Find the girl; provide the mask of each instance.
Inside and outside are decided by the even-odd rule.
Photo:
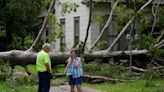
[[[68,61],[65,71],[66,75],[69,76],[69,84],[71,88],[71,92],[74,92],[74,88],[76,87],[78,91],[78,92],[82,92],[81,86],[82,82],[82,80],[83,72],[81,59],[79,55],[77,50],[75,49],[71,51],[70,56],[67,60],[68,60]]]

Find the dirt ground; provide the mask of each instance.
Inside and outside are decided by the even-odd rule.
[[[68,85],[63,85],[61,86],[57,86],[51,87],[50,92],[70,92],[70,86]],[[84,92],[104,92],[106,91],[102,91],[90,88],[84,87],[82,87],[83,91]],[[78,90],[74,91],[77,92],[77,91]]]

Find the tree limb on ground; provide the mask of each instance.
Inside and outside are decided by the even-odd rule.
[[[113,82],[133,82],[139,79],[134,80],[130,80],[116,79],[111,78],[100,76],[95,76],[87,75],[83,75],[83,78],[85,78],[89,80],[98,80],[104,82],[110,81]]]
[[[132,66],[131,68],[134,70],[140,71],[141,72],[145,72],[147,70],[144,69]]]
[[[95,76],[87,75],[83,75],[83,78],[90,81],[90,82],[94,83],[101,82],[105,82],[109,81],[114,82],[132,82],[137,80],[139,79],[134,80],[130,80],[116,79],[102,76]],[[66,75],[62,73],[58,73],[54,75],[57,77],[62,77]]]
[[[132,66],[132,69],[137,71],[144,72],[148,70],[145,69]],[[164,66],[159,66],[161,67],[155,67],[151,68],[154,70],[159,69],[164,69]]]

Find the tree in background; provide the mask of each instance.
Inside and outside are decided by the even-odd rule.
[[[0,8],[0,20],[5,27],[5,35],[6,47],[7,45],[6,50],[13,49],[21,49],[28,48],[23,46],[27,45],[27,38],[28,40],[29,44],[31,44],[31,42],[29,42],[29,40],[33,40],[29,37],[31,37],[34,31],[33,30],[33,25],[37,23],[38,21],[37,17],[44,8],[46,4],[45,2],[41,3],[41,4],[36,0],[2,0],[6,3],[5,4],[4,6]],[[44,7],[43,5],[44,3]]]

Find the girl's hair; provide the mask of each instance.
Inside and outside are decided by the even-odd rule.
[[[75,48],[71,50],[72,51],[70,52],[75,51],[75,52],[79,58],[80,56],[80,55],[79,51]]]

